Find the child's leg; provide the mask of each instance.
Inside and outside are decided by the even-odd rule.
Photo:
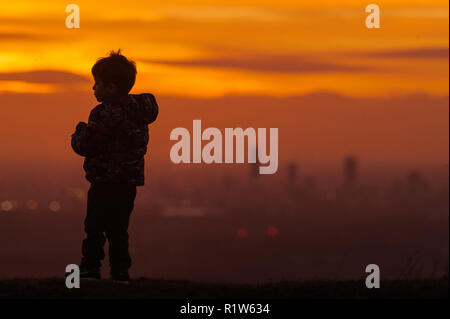
[[[136,186],[124,184],[125,185],[114,185],[111,189],[111,200],[107,214],[106,230],[105,232],[109,242],[109,256],[111,268],[111,274],[113,275],[121,272],[128,271],[131,265],[131,260],[128,249],[128,231],[129,219],[134,206],[134,202],[136,195]]]
[[[105,256],[104,251],[105,238],[103,234],[104,230],[104,202],[106,198],[105,193],[101,186],[91,185],[91,186],[88,192],[87,205],[87,214],[84,223],[87,237],[83,240],[82,247],[82,258],[81,267],[89,270],[101,268],[101,260],[103,260]]]

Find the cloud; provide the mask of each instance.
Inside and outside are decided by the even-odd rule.
[[[449,59],[449,48],[443,48],[438,47],[436,48],[421,48],[413,49],[393,50],[387,51],[371,52],[364,55],[375,57],[396,58],[410,58],[431,59],[442,58]]]
[[[0,73],[0,81],[19,81],[33,83],[49,83],[53,84],[64,83],[76,83],[87,82],[88,78],[84,77],[84,76],[69,72],[60,70],[36,70],[34,71],[20,72]]]
[[[312,61],[300,56],[289,56],[248,56],[224,58],[200,59],[181,61],[159,60],[153,60],[145,59],[140,61],[146,63],[153,63],[177,66],[215,67],[220,68],[240,69],[261,72],[305,73],[330,72],[357,72],[370,71],[371,67],[363,66],[347,65],[330,63],[324,62]]]
[[[0,41],[24,41],[22,40],[29,41],[49,41],[55,39],[54,37],[51,37],[47,35],[36,34],[24,33],[0,33]]]
[[[176,18],[186,20],[222,20],[226,21],[233,20],[255,21],[274,22],[283,20],[283,16],[278,11],[255,7],[225,7],[189,7],[175,8],[162,11],[162,15],[164,15],[168,18]]]

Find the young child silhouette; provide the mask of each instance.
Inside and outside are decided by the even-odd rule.
[[[136,195],[136,187],[144,185],[144,157],[149,139],[148,125],[156,120],[158,113],[158,106],[154,96],[150,94],[133,95],[128,93],[134,85],[137,71],[135,64],[119,52],[112,51],[109,56],[99,59],[91,69],[95,82],[93,88],[96,99],[101,103],[91,110],[88,123],[78,122],[76,130],[72,135],[71,144],[74,151],[85,158],[83,166],[86,173],[85,177],[91,184],[88,192],[86,217],[84,223],[86,236],[82,244],[82,260],[80,266],[80,279],[93,280],[100,279],[101,260],[105,257],[104,251],[105,235],[109,242],[109,257],[112,278],[115,282],[129,283],[129,271],[131,260],[128,250],[128,228],[130,215],[133,209]]]

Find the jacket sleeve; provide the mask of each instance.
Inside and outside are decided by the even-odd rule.
[[[75,132],[71,136],[71,145],[74,151],[79,155],[84,157],[93,155],[101,153],[106,141],[107,137],[106,131],[94,116],[93,112],[91,112],[88,123],[80,122],[77,124]]]
[[[157,103],[156,99],[153,94],[143,94],[143,98],[144,98],[146,102],[145,104],[144,121],[148,124],[146,125],[153,123],[156,119],[158,115],[159,111],[158,103]]]

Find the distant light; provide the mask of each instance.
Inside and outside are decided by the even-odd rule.
[[[26,203],[26,207],[30,210],[36,210],[38,207],[38,202],[34,200],[28,200]]]
[[[9,211],[13,209],[13,203],[10,201],[6,200],[1,203],[1,207],[3,211]]]
[[[278,229],[277,228],[273,226],[269,226],[267,230],[267,235],[271,237],[273,237],[277,235],[278,231]]]
[[[83,199],[85,195],[83,190],[81,189],[75,189],[74,192],[74,196],[79,199]]]
[[[55,212],[59,211],[61,207],[59,202],[57,201],[52,201],[51,203],[50,201],[49,207],[51,211]]]
[[[78,188],[74,188],[70,187],[67,190],[67,191],[69,195],[74,197],[78,199],[83,199],[85,197],[85,193],[82,189]]]
[[[237,230],[237,233],[238,237],[243,238],[248,236],[248,232],[245,228],[241,228]]]

